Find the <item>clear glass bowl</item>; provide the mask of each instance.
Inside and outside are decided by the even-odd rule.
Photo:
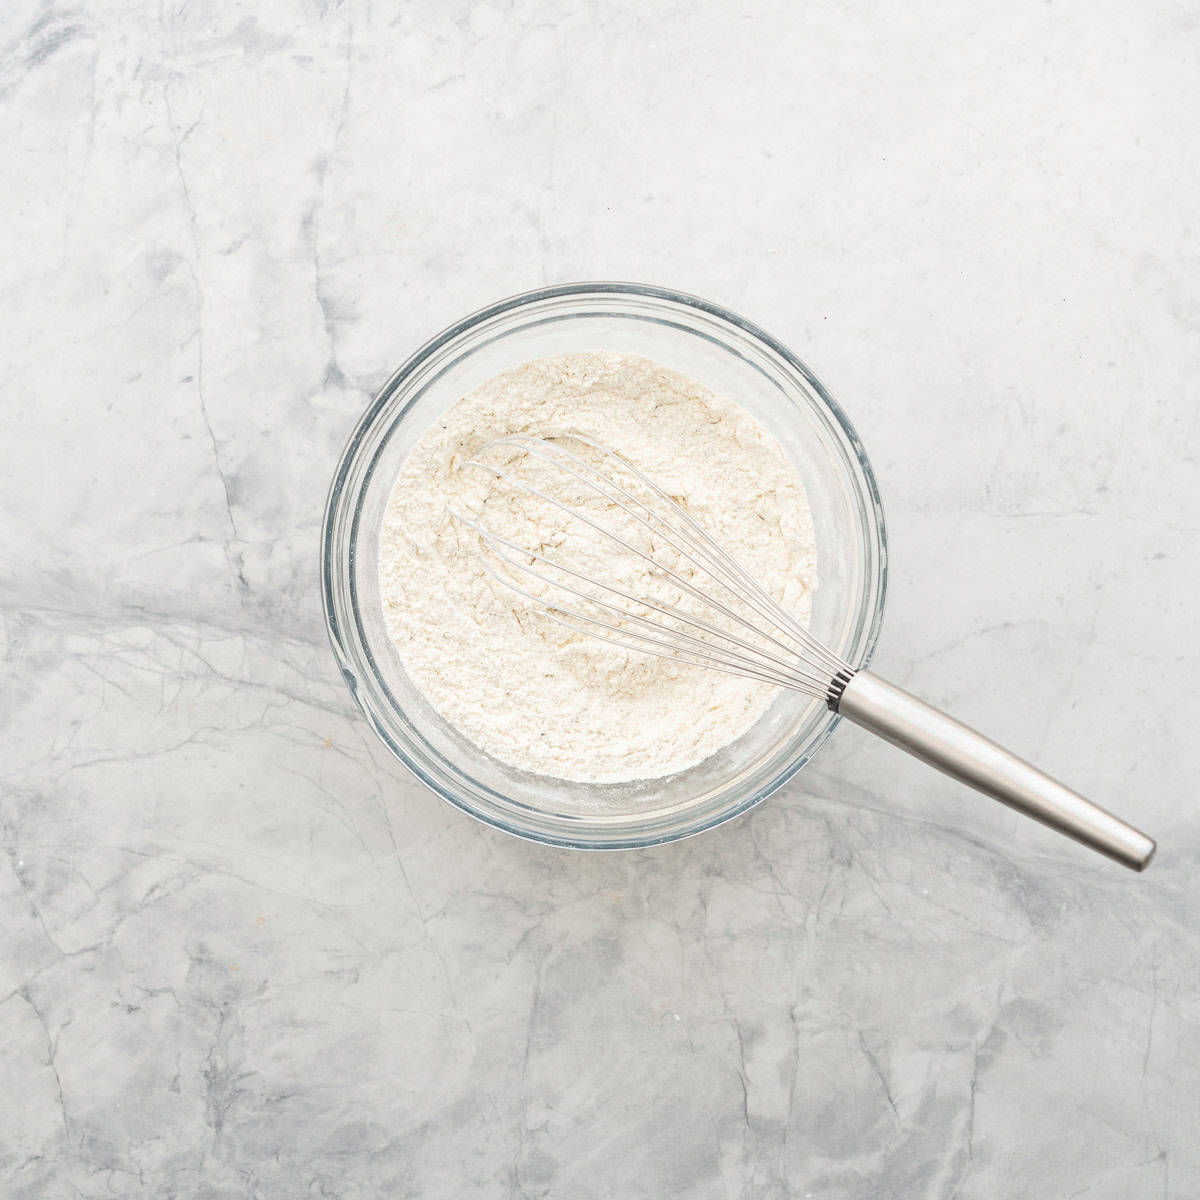
[[[421,780],[446,800],[487,823],[532,840],[579,848],[624,848],[656,844],[698,833],[744,812],[784,783],[810,759],[839,720],[823,703],[785,692],[747,734],[709,760],[676,775],[633,783],[584,785],[521,772],[486,755],[440,718],[409,681],[385,629],[377,581],[379,529],[389,493],[406,456],[431,424],[478,383],[531,359],[564,352],[608,350],[640,355],[682,372],[745,406],[776,436],[804,481],[816,528],[819,581],[810,628],[854,666],[866,664],[879,631],[885,594],[886,548],[882,511],[873,473],[859,439],[837,405],[804,364],[773,338],[742,319],[704,300],[652,287],[615,282],[556,286],[506,299],[470,316],[431,340],[396,371],[369,407],[348,442],[332,483],[324,523],[322,576],[324,607],[334,653],[354,698],[386,745]]]

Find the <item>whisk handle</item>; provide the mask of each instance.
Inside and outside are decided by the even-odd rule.
[[[1153,840],[960,722],[864,669],[852,675],[837,703],[837,711],[851,721],[945,773],[1134,870],[1141,871],[1148,865],[1156,848]]]

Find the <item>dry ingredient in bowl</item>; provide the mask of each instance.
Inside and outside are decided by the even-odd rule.
[[[779,690],[769,685],[648,656],[596,641],[541,616],[486,572],[477,540],[446,511],[477,508],[489,484],[482,472],[460,468],[483,444],[507,434],[571,430],[607,444],[666,489],[790,611],[807,623],[817,579],[815,537],[803,485],[779,444],[744,408],[685,376],[646,359],[607,352],[569,354],[533,361],[492,378],[456,404],[419,442],[405,462],[389,499],[381,534],[379,576],[388,630],[410,679],[442,717],[481,749],[511,767],[575,782],[612,783],[660,777],[692,767],[740,738],[764,714]],[[562,516],[548,511],[527,524],[523,546],[551,542],[561,534]]]

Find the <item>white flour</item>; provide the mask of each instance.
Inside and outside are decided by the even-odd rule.
[[[647,360],[613,353],[581,353],[536,360],[491,379],[454,406],[409,454],[390,498],[381,533],[380,585],[388,628],[409,676],[438,713],[483,750],[512,767],[578,782],[619,782],[663,776],[693,766],[739,738],[763,714],[778,691],[771,686],[605,645],[553,623],[485,573],[478,541],[447,513],[447,505],[476,511],[492,480],[460,465],[487,441],[507,434],[570,430],[608,444],[666,489],[784,605],[806,623],[816,582],[815,538],[802,484],[778,444],[744,409],[675,372]],[[523,545],[554,542],[563,520],[547,511],[525,520]]]

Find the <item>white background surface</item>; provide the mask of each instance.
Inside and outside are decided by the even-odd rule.
[[[1200,269],[1200,22],[1185,3],[961,5],[479,3],[90,3],[70,10],[13,0],[0,18],[0,476],[4,673],[0,775],[0,1177],[5,1197],[979,1197],[1193,1197],[1200,1192],[1200,817],[1197,813]],[[592,857],[527,845],[477,825],[422,790],[375,742],[334,671],[319,612],[316,535],[328,479],[350,427],[392,367],[451,320],[504,294],[579,278],[629,278],[702,294],[760,323],[804,357],[851,414],[875,462],[889,520],[892,573],[879,670],[988,731],[1159,836],[1160,857],[1144,878],[1125,873],[844,728],[809,770],[747,818],[691,842],[640,853]]]

